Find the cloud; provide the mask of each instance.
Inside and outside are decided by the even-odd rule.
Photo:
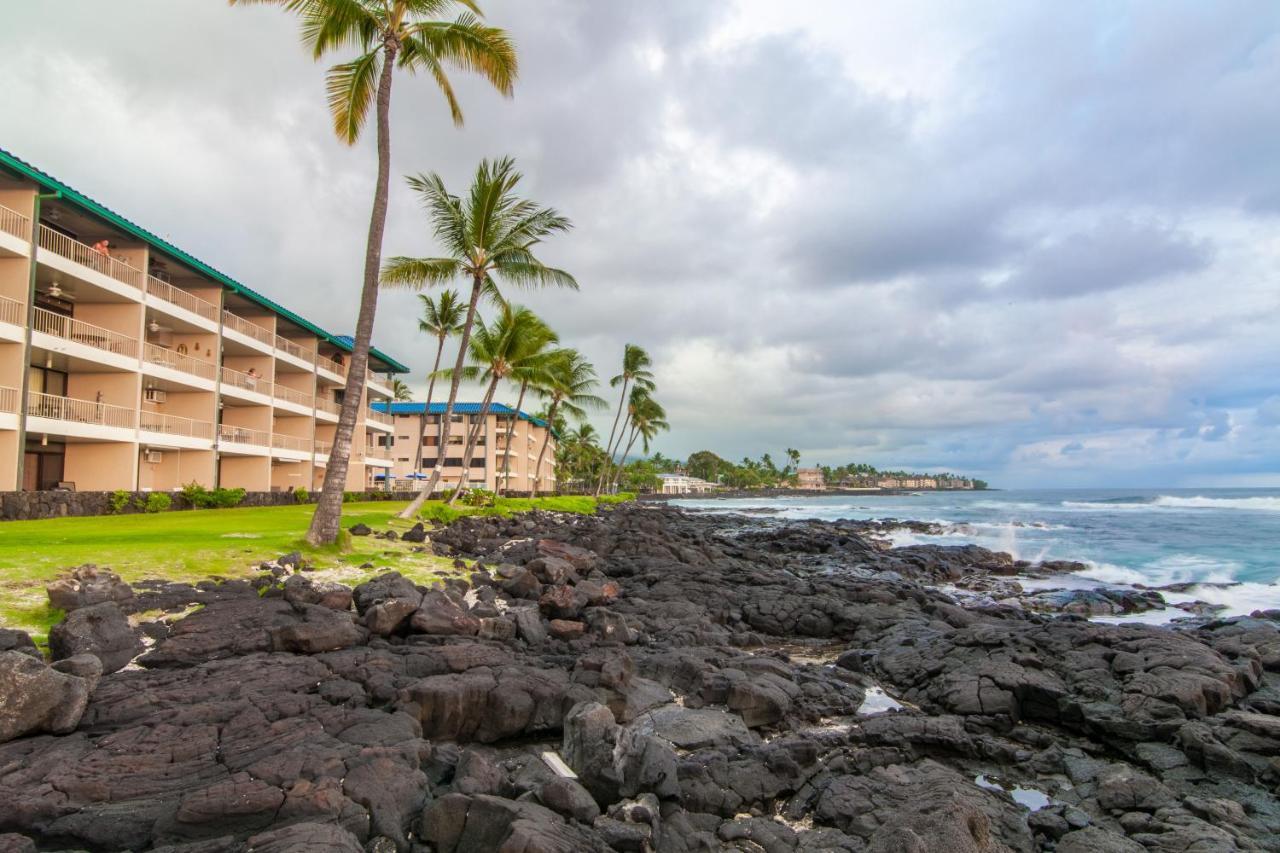
[[[656,446],[671,456],[709,447],[732,459],[793,446],[815,463],[865,462],[971,473],[1001,485],[1254,482],[1280,471],[1280,351],[1272,340],[1280,322],[1280,245],[1273,236],[1280,207],[1280,112],[1260,108],[1280,86],[1280,21],[1269,3],[1247,0],[1230,15],[1200,4],[953,5],[917,0],[879,7],[820,0],[792,7],[664,1],[642,4],[493,0],[485,11],[517,39],[523,68],[514,100],[504,101],[479,81],[456,77],[468,124],[454,130],[429,80],[397,77],[387,254],[431,254],[437,249],[402,175],[434,170],[460,191],[481,157],[513,154],[526,175],[524,191],[574,219],[575,231],[539,247],[549,261],[577,274],[581,293],[516,293],[610,376],[625,341],[652,350],[673,431]],[[0,34],[0,72],[8,82],[0,144],[335,332],[352,329],[374,165],[371,139],[351,149],[333,140],[323,100],[322,69],[299,47],[295,22],[276,9],[136,0],[102,16],[93,0],[64,0],[54,17],[40,4],[17,5]],[[412,366],[418,391],[434,351],[415,331],[413,294],[387,292],[380,302],[377,343]]]

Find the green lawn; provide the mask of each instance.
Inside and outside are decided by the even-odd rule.
[[[320,570],[313,577],[356,584],[385,569],[394,569],[422,583],[457,572],[449,559],[413,552],[409,544],[368,537],[346,537],[345,545],[317,549],[306,546],[302,539],[314,508],[310,505],[193,511],[31,521],[0,522],[0,626],[26,630],[41,640],[62,615],[48,607],[43,587],[66,569],[89,562],[115,571],[128,581],[156,578],[193,582],[209,579],[251,576],[260,562],[297,549]],[[534,508],[581,513],[595,512],[596,501],[588,497],[552,497],[535,499],[499,499],[495,508],[445,508],[441,502],[428,502],[421,515],[426,521],[448,521],[465,514],[510,514]],[[343,528],[362,522],[376,528],[407,529],[412,523],[393,518],[406,505],[401,502],[345,503]],[[372,562],[374,570],[359,568]]]

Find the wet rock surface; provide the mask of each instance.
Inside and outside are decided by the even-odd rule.
[[[297,561],[277,560],[253,583],[120,585],[96,570],[51,592],[77,604],[61,627],[62,660],[49,667],[24,635],[0,632],[0,850],[161,850],[185,853],[284,851],[671,851],[1183,851],[1280,850],[1280,614],[1193,622],[1174,628],[1093,623],[1084,616],[1136,612],[1155,599],[1036,595],[1035,608],[941,590],[996,588],[1027,567],[981,548],[887,547],[870,523],[796,522],[688,514],[664,507],[624,506],[590,517],[533,513],[512,519],[467,518],[428,537],[436,553],[476,560],[469,576],[430,589],[389,573],[352,589],[306,580]],[[186,617],[146,632],[154,644],[141,656],[139,633],[116,615],[192,607]]]

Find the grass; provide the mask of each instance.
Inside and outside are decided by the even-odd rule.
[[[301,505],[5,522],[0,523],[0,626],[25,630],[41,643],[63,614],[50,608],[43,587],[69,568],[91,562],[114,571],[130,582],[149,579],[195,582],[211,578],[252,577],[261,562],[298,549],[317,569],[311,578],[354,584],[387,570],[396,570],[420,583],[429,583],[460,572],[449,559],[412,551],[410,543],[344,535],[342,544],[316,549],[302,541],[313,511],[312,505]],[[534,499],[499,498],[491,508],[446,507],[439,500],[426,503],[420,517],[426,522],[448,522],[464,515],[510,515],[536,508],[566,512],[593,513],[598,502],[591,497],[551,497]],[[362,522],[376,529],[406,529],[413,523],[394,518],[406,503],[382,501],[343,504],[343,528]],[[600,500],[611,503],[626,496]]]

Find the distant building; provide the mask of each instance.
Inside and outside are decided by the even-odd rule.
[[[801,489],[817,490],[821,490],[826,488],[825,480],[821,468],[799,468],[797,471],[797,487]]]
[[[716,489],[717,485],[702,479],[682,474],[665,473],[657,475],[660,481],[660,493],[668,495],[677,494],[703,493]]]
[[[376,402],[371,409],[388,419],[390,432],[379,442],[390,462],[394,486],[404,489],[418,489],[444,457],[438,489],[454,489],[462,478],[464,447],[471,428],[480,425],[467,477],[469,486],[495,490],[500,482],[506,491],[524,492],[556,490],[555,459],[557,440],[553,432],[548,438],[546,422],[523,411],[519,412],[501,403],[491,403],[485,415],[480,403],[460,402],[455,405],[447,453],[440,453],[441,421],[446,404],[433,402],[428,413],[423,402]],[[541,474],[534,476],[540,455],[542,459]],[[420,434],[422,447],[420,453],[416,447]]]

